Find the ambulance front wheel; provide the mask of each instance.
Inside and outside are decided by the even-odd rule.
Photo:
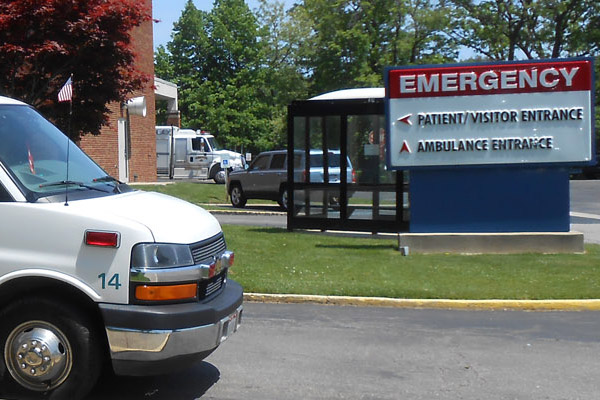
[[[73,400],[83,398],[93,387],[97,381],[101,372],[103,359],[100,349],[100,338],[91,320],[80,310],[67,303],[50,298],[35,297],[18,300],[10,304],[0,312],[0,343],[2,350],[0,361],[0,387],[10,396],[51,399],[66,399]]]

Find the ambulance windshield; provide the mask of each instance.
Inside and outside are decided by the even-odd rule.
[[[64,192],[74,193],[73,198],[95,197],[119,192],[119,183],[109,176],[76,145],[68,140],[62,132],[32,108],[24,105],[0,105],[0,161],[19,185],[28,201],[36,201],[44,196],[51,201],[65,201]],[[67,151],[69,152],[67,166]]]

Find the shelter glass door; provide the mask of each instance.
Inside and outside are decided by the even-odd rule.
[[[302,228],[328,230],[347,230],[381,232],[408,231],[408,174],[386,170],[385,119],[382,101],[346,101],[339,103],[332,101],[314,101],[294,102],[289,108],[288,131],[288,189],[290,205],[288,209],[288,229]]]

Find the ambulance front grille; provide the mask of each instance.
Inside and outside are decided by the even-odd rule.
[[[193,256],[194,264],[199,264],[213,261],[215,257],[221,255],[226,249],[226,243],[222,232],[210,238],[190,245],[190,248]]]

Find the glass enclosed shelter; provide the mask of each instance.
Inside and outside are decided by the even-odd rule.
[[[401,171],[388,171],[386,167],[384,88],[368,89],[352,89],[329,93],[304,101],[294,101],[288,108],[288,178],[289,186],[288,229],[342,230],[376,232],[397,232],[408,231],[409,208],[408,191],[408,174]]]

